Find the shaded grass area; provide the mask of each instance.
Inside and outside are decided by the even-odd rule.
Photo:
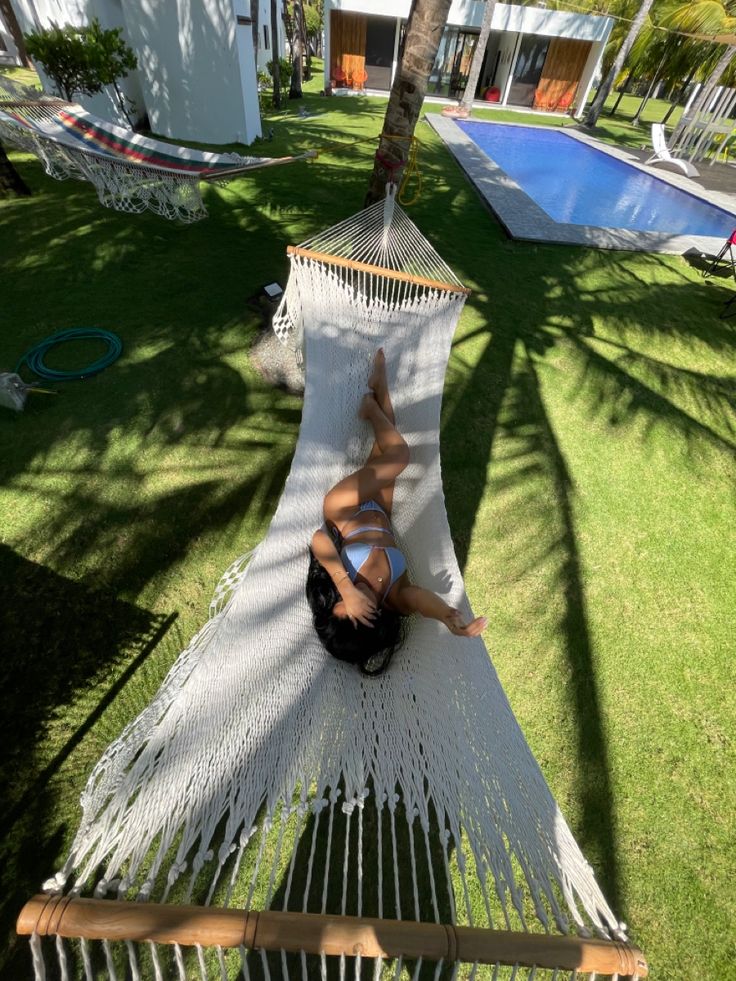
[[[727,977],[732,965],[733,769],[734,500],[734,326],[717,318],[728,290],[703,280],[679,258],[511,243],[483,207],[429,127],[420,125],[423,192],[410,215],[473,291],[454,341],[443,410],[443,474],[453,535],[474,608],[490,617],[487,644],[535,755],[616,911],[648,954],[657,978]],[[190,227],[102,210],[88,185],[51,182],[32,159],[12,154],[35,197],[0,205],[3,302],[0,311],[0,366],[11,369],[25,348],[60,327],[94,325],[117,331],[126,345],[122,360],[96,379],[66,386],[56,399],[36,397],[21,416],[0,416],[2,629],[6,647],[3,780],[7,800],[3,860],[4,929],[9,937],[4,977],[27,977],[26,945],[14,948],[10,931],[17,908],[61,862],[79,818],[77,800],[94,760],[150,698],[178,652],[203,622],[219,573],[263,536],[287,472],[300,418],[299,400],[266,387],[249,367],[247,348],[261,324],[249,300],[263,283],[286,279],[285,247],[350,214],[362,205],[374,144],[355,142],[379,132],[386,104],[379,99],[306,97],[309,118],[299,118],[292,103],[269,121],[275,138],[253,150],[273,155],[344,139],[315,164],[268,170],[205,195],[211,218]],[[58,355],[58,365],[96,352],[78,348]]]

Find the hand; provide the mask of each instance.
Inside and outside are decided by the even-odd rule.
[[[448,612],[442,619],[450,632],[457,636],[472,637],[478,636],[487,626],[487,620],[484,616],[476,618],[467,624],[462,624],[462,617],[459,610],[452,608]]]
[[[377,614],[377,610],[376,601],[361,590],[352,586],[342,597],[346,614],[355,627],[359,622],[368,627],[373,627],[372,621]]]

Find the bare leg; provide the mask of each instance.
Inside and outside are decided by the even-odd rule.
[[[379,348],[375,356],[371,371],[368,378],[368,386],[374,393],[376,400],[384,413],[391,423],[395,425],[395,417],[389,391],[386,374],[385,356],[383,348]]]
[[[395,480],[409,462],[409,449],[405,441],[394,425],[392,408],[386,383],[382,351],[379,351],[369,381],[375,385],[374,393],[366,394],[361,404],[359,415],[373,426],[374,434],[374,444],[366,463],[361,469],[345,478],[332,488],[325,497],[324,508],[325,517],[338,525],[352,515],[360,504],[368,500],[376,500],[390,515]],[[378,400],[379,393],[383,404],[390,410],[390,417]]]

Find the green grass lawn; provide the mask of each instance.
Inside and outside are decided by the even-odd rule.
[[[410,215],[472,291],[455,337],[442,416],[443,470],[450,522],[473,608],[489,616],[488,648],[534,753],[617,913],[646,952],[658,981],[729,977],[734,961],[734,660],[735,324],[717,317],[730,292],[718,278],[706,283],[682,258],[511,242],[484,208],[429,126],[420,123],[422,194]],[[66,386],[58,397],[32,396],[23,415],[0,414],[0,578],[3,657],[3,927],[8,938],[3,977],[27,977],[26,950],[12,945],[12,922],[18,908],[63,857],[79,817],[78,798],[95,758],[150,699],[177,654],[203,622],[219,573],[264,535],[288,470],[300,422],[300,400],[266,386],[249,364],[248,349],[263,321],[252,299],[262,284],[287,277],[285,248],[361,208],[375,144],[355,142],[380,130],[386,102],[363,97],[335,99],[307,95],[308,118],[300,118],[293,103],[267,121],[275,136],[252,149],[270,156],[344,140],[315,163],[269,169],[205,194],[211,218],[186,228],[149,215],[127,216],[102,209],[88,184],[52,182],[31,157],[11,153],[34,197],[1,203],[0,368],[10,370],[27,347],[62,327],[97,325],[121,334],[124,356],[101,376]],[[48,360],[60,366],[98,352],[80,347]]]

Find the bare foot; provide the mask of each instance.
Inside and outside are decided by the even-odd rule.
[[[365,420],[370,420],[378,406],[374,392],[368,392],[363,396],[358,412],[358,418]]]
[[[383,348],[379,348],[376,352],[373,363],[367,382],[368,386],[375,394],[377,399],[380,399],[387,386],[386,377],[386,371],[385,354]]]

